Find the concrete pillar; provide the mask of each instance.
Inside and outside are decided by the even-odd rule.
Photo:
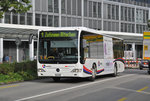
[[[84,26],[84,2],[85,1],[81,0],[81,5],[82,3],[81,7],[82,13],[81,11],[82,22],[82,26]]]
[[[29,58],[32,62],[34,59],[34,39],[32,39],[32,43],[30,44],[29,45]]]
[[[103,15],[104,8],[104,4],[103,0],[102,0],[101,5],[101,19],[102,17],[101,26],[101,30],[104,30],[104,23],[103,25],[104,21],[104,13]]]
[[[119,32],[121,32],[121,5],[119,3]]]
[[[134,12],[135,17],[134,21],[135,27],[135,33],[137,33],[137,32],[136,29],[137,31],[136,26],[136,21],[137,23],[136,18],[137,18],[136,14],[136,10],[137,10],[135,5],[135,14]]]
[[[59,5],[59,27],[61,27],[61,0],[57,1],[60,3],[58,3]]]
[[[136,52],[135,47],[135,43],[132,43],[132,49],[133,55],[133,59],[136,60]]]
[[[0,38],[0,63],[4,62],[3,61],[3,38]]]
[[[19,62],[19,45],[16,45],[16,49],[17,57],[17,62]]]
[[[35,0],[32,0],[32,4],[33,14],[33,24],[35,27]],[[41,1],[42,1],[43,0],[41,0]]]

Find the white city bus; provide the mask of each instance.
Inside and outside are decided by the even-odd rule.
[[[52,77],[54,81],[58,81],[63,77],[79,77],[83,78],[87,77],[91,80],[93,81],[97,75],[113,74],[115,76],[120,72],[124,72],[124,61],[122,58],[124,55],[123,44],[123,40],[119,38],[114,37],[103,34],[102,31],[99,31],[82,27],[64,27],[62,28],[52,28],[48,30],[39,30],[38,39],[38,53],[37,60],[38,76],[41,77]]]

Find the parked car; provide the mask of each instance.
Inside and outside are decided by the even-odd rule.
[[[144,68],[148,68],[148,66],[149,60],[141,60],[141,63],[139,65],[140,70],[142,70]]]

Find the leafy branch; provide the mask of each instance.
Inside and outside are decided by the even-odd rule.
[[[0,18],[2,18],[4,13],[7,12],[20,13],[24,13],[28,11],[28,9],[29,11],[32,6],[30,3],[31,3],[30,0],[0,0]]]

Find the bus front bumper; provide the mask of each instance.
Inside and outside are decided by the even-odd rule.
[[[54,73],[50,72],[52,73],[42,72],[38,72],[38,77],[83,77],[83,74],[81,73],[71,73],[73,72],[69,73]]]

